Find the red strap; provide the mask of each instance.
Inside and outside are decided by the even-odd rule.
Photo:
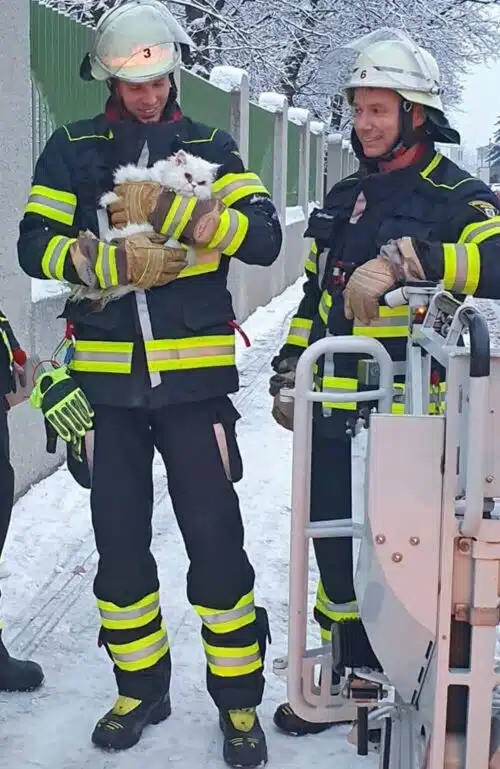
[[[74,325],[71,321],[67,320],[66,323],[65,338],[69,340],[73,339],[75,335],[75,329]]]
[[[235,322],[237,321],[228,321],[228,325],[240,334],[247,348],[251,346],[251,343],[249,338],[247,335],[240,326]]]
[[[438,371],[436,370],[435,370],[431,372],[430,378],[430,382],[432,386],[439,386],[441,381],[440,375]]]

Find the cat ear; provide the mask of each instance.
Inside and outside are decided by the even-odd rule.
[[[176,153],[175,158],[176,164],[180,166],[181,165],[186,165],[186,153],[181,150]]]

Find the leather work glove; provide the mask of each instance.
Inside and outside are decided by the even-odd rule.
[[[425,274],[410,237],[405,237],[397,240],[392,240],[382,247],[378,256],[359,266],[352,274],[346,286],[344,293],[344,313],[347,320],[357,319],[362,323],[367,325],[379,317],[379,299],[398,283],[408,281],[425,280]]]
[[[110,218],[113,226],[120,228],[129,222],[150,222],[156,232],[168,237],[173,237],[178,227],[179,221],[177,216],[165,229],[164,224],[168,213],[173,203],[188,201],[193,208],[181,233],[177,232],[175,237],[181,237],[185,244],[195,246],[205,246],[210,243],[219,226],[221,214],[226,207],[218,199],[198,200],[182,196],[153,182],[127,182],[116,186],[113,191],[120,199],[116,202],[109,205]]]
[[[29,400],[32,406],[41,410],[46,421],[47,443],[47,450],[53,453],[57,436],[70,445],[75,458],[81,461],[82,445],[86,432],[92,429],[94,412],[82,390],[68,374],[66,367],[60,367],[49,372],[41,374],[37,379]]]
[[[114,192],[120,199],[116,202],[109,205],[108,209],[110,213],[111,223],[113,227],[121,228],[130,222],[136,222],[138,223],[147,222],[149,217],[155,208],[162,189],[160,184],[153,182],[142,181],[144,182],[135,182],[123,183],[114,187]]]
[[[269,392],[273,397],[272,416],[278,424],[288,430],[293,431],[294,398],[282,395],[281,390],[285,388],[289,389],[293,388],[295,381],[295,371],[297,363],[297,359],[293,358],[284,359],[277,364],[277,373],[271,377],[269,384]]]
[[[165,285],[176,279],[181,271],[188,265],[186,249],[171,247],[167,247],[151,238],[146,233],[139,233],[125,238],[116,245],[116,260],[119,285],[133,285],[139,289],[148,289],[152,287]],[[80,234],[77,240],[71,247],[71,256],[78,274],[87,285],[92,285],[96,282],[93,272],[97,259],[99,241],[91,233]]]

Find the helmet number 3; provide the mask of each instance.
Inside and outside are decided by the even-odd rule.
[[[143,52],[144,56],[144,58],[150,58],[151,56],[151,49],[149,48],[145,48]]]

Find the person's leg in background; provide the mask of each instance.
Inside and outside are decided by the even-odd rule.
[[[10,445],[6,406],[3,396],[0,395],[0,559],[1,559],[10,524],[14,497],[14,471],[10,461]],[[12,658],[6,649],[2,635],[2,622],[0,617],[0,691],[31,691],[37,688],[43,683],[44,677],[43,671],[37,663],[30,661],[22,661]]]

